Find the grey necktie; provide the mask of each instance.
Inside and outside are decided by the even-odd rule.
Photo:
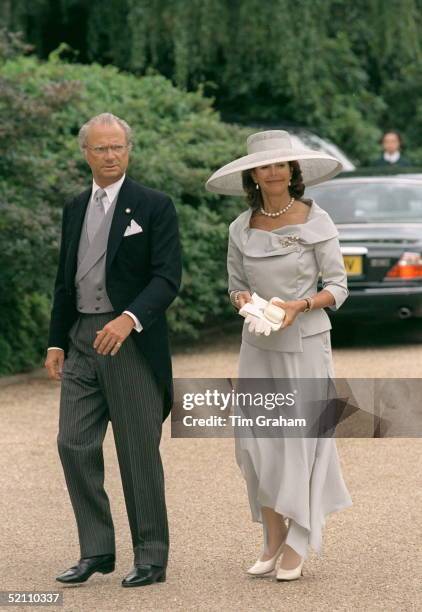
[[[103,202],[103,198],[108,196],[103,189],[99,188],[96,192],[90,206],[88,214],[87,225],[87,229],[88,239],[90,243],[91,243],[103,220],[105,216],[105,212]]]

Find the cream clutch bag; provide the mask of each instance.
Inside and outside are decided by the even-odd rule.
[[[249,326],[249,331],[258,335],[263,334],[267,336],[274,331],[278,331],[282,326],[285,316],[285,311],[272,303],[275,300],[283,302],[280,298],[274,297],[269,301],[262,298],[255,293],[253,293],[251,302],[247,303],[239,310],[239,314],[245,318],[246,322]]]

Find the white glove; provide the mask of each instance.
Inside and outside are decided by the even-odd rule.
[[[251,302],[247,303],[239,310],[239,314],[245,318],[250,333],[254,333],[256,336],[263,334],[267,336],[272,332],[280,329],[286,313],[279,307],[271,305],[273,300],[284,301],[279,298],[274,297],[269,302],[254,293]]]
[[[272,329],[271,327],[271,323],[251,314],[247,314],[245,321],[249,326],[248,328],[250,333],[253,333],[258,336],[259,335],[264,334],[267,336],[271,333]]]

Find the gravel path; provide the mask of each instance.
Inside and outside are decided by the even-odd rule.
[[[116,527],[118,556],[116,572],[105,576],[95,574],[84,586],[58,587],[53,577],[76,561],[79,555],[74,519],[56,449],[59,385],[46,380],[41,372],[32,375],[4,380],[0,386],[1,437],[0,448],[2,475],[0,487],[1,527],[0,550],[1,554],[0,585],[2,590],[58,590],[64,593],[64,608],[72,612],[148,610],[161,611],[313,611],[418,611],[422,609],[421,578],[422,495],[420,475],[422,443],[420,439],[391,439],[339,438],[337,443],[344,476],[354,503],[352,508],[329,516],[325,531],[323,557],[319,560],[312,552],[304,567],[304,579],[291,584],[249,579],[243,570],[255,560],[261,547],[261,527],[251,522],[244,484],[234,460],[232,439],[171,439],[169,421],[164,428],[162,446],[171,534],[171,552],[167,583],[140,589],[121,589],[120,580],[131,568],[132,558],[129,531],[112,435],[108,432],[105,446],[106,480]],[[337,376],[396,376],[420,376],[422,348],[410,338],[405,345],[356,346],[349,348],[340,346],[333,352]],[[228,335],[204,346],[177,353],[174,360],[175,376],[180,377],[235,377],[239,337]]]

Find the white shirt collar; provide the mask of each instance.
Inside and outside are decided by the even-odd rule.
[[[119,180],[111,184],[104,188],[104,190],[107,194],[108,204],[111,204],[117,195],[125,179],[125,173]],[[92,198],[98,189],[100,189],[99,185],[98,185],[93,178],[92,187]]]
[[[397,151],[393,153],[384,152],[384,159],[389,162],[392,163],[394,163],[398,161],[400,157],[400,151]]]

